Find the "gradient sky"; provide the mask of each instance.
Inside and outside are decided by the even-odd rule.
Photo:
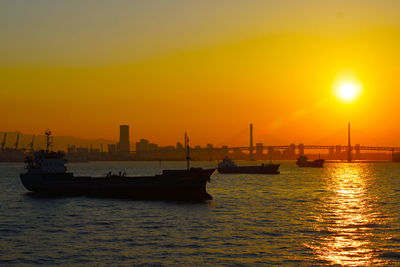
[[[397,109],[400,96],[400,0],[367,1],[290,1],[286,0],[272,1],[115,1],[1,0],[0,5],[0,115],[0,131],[19,131],[38,135],[50,127],[54,134],[91,138],[118,139],[118,124],[130,124],[133,128],[133,141],[144,138],[163,145],[182,140],[184,131],[188,131],[193,144],[244,145],[248,143],[248,124],[254,123],[256,143],[273,144],[303,143],[308,144],[346,144],[347,121],[352,121],[353,142],[365,145],[400,145],[400,129]],[[355,103],[345,104],[335,98],[332,91],[335,84],[348,80],[362,83],[363,93]]]

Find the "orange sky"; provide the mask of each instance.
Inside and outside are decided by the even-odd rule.
[[[174,144],[182,139],[184,131],[188,131],[193,144],[244,145],[248,143],[248,124],[254,123],[256,143],[273,144],[303,143],[310,144],[346,144],[347,121],[352,121],[353,142],[365,145],[400,145],[397,107],[400,96],[399,76],[400,64],[400,1],[257,1],[163,1],[58,1],[22,2],[9,0],[0,2],[0,88],[1,92],[0,119],[0,131],[19,131],[38,135],[50,127],[54,134],[91,138],[118,139],[118,124],[128,124],[133,127],[132,140],[146,138],[161,145]],[[358,100],[348,105],[338,100],[331,91],[334,85],[347,80],[355,80],[362,84],[363,92]]]

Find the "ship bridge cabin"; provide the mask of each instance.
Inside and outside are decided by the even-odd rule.
[[[60,151],[58,152],[48,152],[43,150],[41,151],[35,152],[33,158],[29,156],[24,160],[27,164],[26,168],[31,172],[50,173],[66,173],[66,168],[65,164],[68,161],[62,157],[64,157],[64,153]]]

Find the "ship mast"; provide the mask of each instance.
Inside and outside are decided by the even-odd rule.
[[[48,130],[45,132],[46,138],[46,152],[49,152],[49,148],[51,144],[50,138],[51,132],[52,131]]]
[[[35,135],[33,135],[31,144],[30,145],[30,149],[32,153],[34,150],[34,145]]]
[[[4,134],[3,141],[1,145],[1,151],[4,151],[6,141],[7,133],[5,132]]]
[[[186,155],[187,169],[189,172],[190,168],[190,154],[189,143],[189,139],[187,134],[185,131],[185,137],[186,151]]]

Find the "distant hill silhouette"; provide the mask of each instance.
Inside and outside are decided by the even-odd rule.
[[[77,147],[86,147],[90,148],[91,144],[93,148],[100,148],[101,145],[103,145],[103,151],[107,151],[107,144],[115,144],[117,141],[102,139],[85,139],[76,137],[68,136],[52,136],[52,150],[62,150],[66,151],[69,145],[74,145]],[[18,133],[20,134],[18,148],[23,148],[30,149],[30,144],[32,140],[32,135],[17,132],[7,132],[6,144],[5,147],[14,148],[16,141]],[[35,136],[34,149],[44,149],[46,145],[46,136],[42,135]],[[0,144],[3,142],[4,132],[0,132]]]

